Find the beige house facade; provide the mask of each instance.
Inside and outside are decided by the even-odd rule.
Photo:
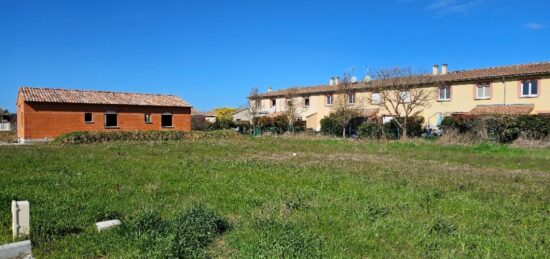
[[[422,116],[425,120],[425,126],[436,127],[443,117],[456,114],[550,114],[550,62],[525,64],[457,71],[448,71],[448,65],[438,66],[434,65],[432,74],[418,75],[425,83],[420,87],[433,90],[433,101],[422,107],[417,108],[414,112],[417,116]],[[329,115],[334,108],[334,102],[338,97],[338,91],[339,79],[330,79],[330,84],[297,88],[292,90],[293,102],[298,105],[297,113],[300,120],[306,121],[306,128],[317,131],[321,128],[320,123],[321,119]],[[356,107],[362,111],[365,117],[371,117],[386,121],[396,116],[387,110],[378,101],[378,93],[385,82],[381,81],[352,81],[353,98],[348,97],[349,104]],[[270,90],[260,95],[261,101],[260,115],[286,112],[290,88],[274,91]]]

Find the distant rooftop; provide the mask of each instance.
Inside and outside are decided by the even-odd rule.
[[[22,87],[18,90],[23,96],[23,101],[28,102],[53,103],[82,104],[117,105],[144,106],[177,107],[191,107],[188,103],[179,97],[174,95],[147,94],[137,93],[114,92],[106,91],[82,90],[56,89],[51,88]]]

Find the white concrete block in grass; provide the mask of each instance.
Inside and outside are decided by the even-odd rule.
[[[32,258],[31,244],[31,240],[26,240],[24,241],[18,242],[2,245],[0,245],[0,259],[21,258]]]
[[[30,206],[28,201],[12,201],[12,230],[14,238],[18,238],[24,236],[28,236],[30,233]]]
[[[106,230],[116,226],[121,225],[121,222],[118,220],[109,220],[107,221],[97,222],[96,225],[98,231]]]

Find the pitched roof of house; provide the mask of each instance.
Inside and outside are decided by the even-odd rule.
[[[82,104],[118,105],[143,106],[183,107],[190,107],[192,106],[179,97],[174,95],[146,94],[103,91],[81,90],[58,89],[48,88],[22,87],[19,90],[23,97],[23,101],[28,102],[53,103]]]
[[[492,114],[513,115],[529,115],[534,108],[534,105],[530,104],[516,104],[514,105],[479,105],[473,108],[468,114],[473,115],[488,115]]]
[[[233,115],[244,111],[248,111],[250,109],[248,108],[242,108],[238,109],[231,114]]]
[[[550,62],[543,62],[541,63],[522,64],[507,66],[493,67],[477,69],[465,70],[448,72],[447,74],[441,74],[437,75],[425,74],[414,76],[416,81],[424,84],[443,83],[451,83],[475,81],[491,80],[514,77],[524,77],[546,75],[550,75]],[[300,87],[296,88],[296,94],[300,95],[318,93],[328,93],[336,91],[338,86],[334,85],[314,85],[316,86]],[[367,83],[363,82],[358,82],[353,85],[353,89],[365,89],[373,87],[380,87],[391,86],[392,81],[386,80],[374,80]],[[274,97],[287,95],[292,88],[288,88],[266,93],[259,95],[262,97]]]

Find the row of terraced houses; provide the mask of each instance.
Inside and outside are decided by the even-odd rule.
[[[415,111],[418,116],[424,117],[426,125],[434,127],[441,121],[442,117],[454,114],[550,114],[550,62],[526,64],[457,71],[449,71],[446,64],[440,66],[434,65],[432,74],[417,75],[423,78],[425,83],[422,87],[431,88],[435,92],[433,102]],[[300,104],[298,111],[299,119],[306,122],[306,128],[319,132],[321,119],[330,114],[333,109],[333,103],[337,96],[338,79],[331,79],[329,84],[285,89],[273,91],[271,89],[260,95],[261,101],[261,107],[260,116],[274,116],[286,112],[288,101],[285,96],[293,89],[294,103]],[[391,120],[395,115],[388,112],[378,101],[380,88],[374,86],[381,82],[364,81],[353,82],[353,93],[347,99],[350,105],[355,105],[360,108],[365,117],[377,118],[383,121]]]

